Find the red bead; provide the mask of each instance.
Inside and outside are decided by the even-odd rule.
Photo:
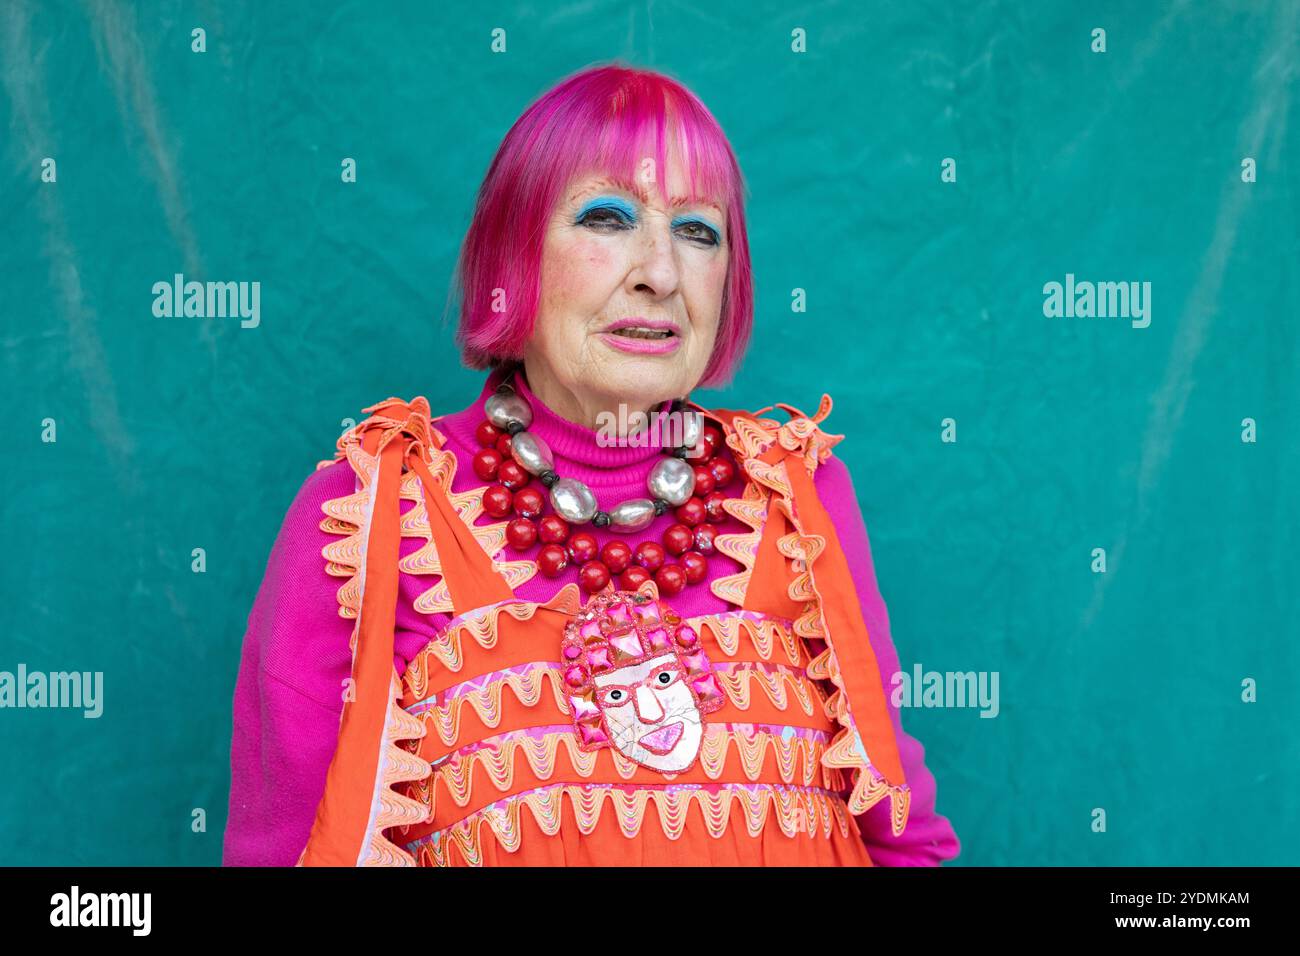
[[[680,592],[686,586],[686,577],[682,568],[675,564],[668,564],[660,568],[655,574],[655,580],[661,593],[672,596]]]
[[[519,551],[526,550],[536,543],[538,535],[537,525],[527,517],[519,517],[512,520],[507,524],[506,531],[507,541],[514,550]]]
[[[545,499],[541,492],[534,487],[528,486],[520,489],[514,493],[513,502],[515,510],[521,517],[533,519],[540,517],[544,508]]]
[[[483,495],[483,506],[485,511],[489,516],[500,519],[511,515],[513,508],[513,496],[510,490],[501,484],[494,484],[485,488]]]
[[[496,479],[499,467],[504,460],[501,454],[494,448],[483,448],[474,454],[472,461],[472,467],[478,478],[483,481],[492,481]]]
[[[663,543],[668,552],[674,555],[680,555],[692,547],[694,542],[694,536],[691,528],[683,524],[674,524],[665,530],[663,534]]]
[[[567,539],[570,533],[570,527],[567,521],[558,515],[550,514],[542,518],[539,525],[539,537],[545,543],[563,544]]]
[[[700,498],[693,496],[676,508],[675,515],[681,523],[692,527],[706,520],[707,514],[704,503]]]
[[[475,434],[478,444],[484,447],[494,447],[498,438],[502,433],[500,429],[487,420],[483,420],[477,427]]]
[[[715,552],[715,537],[718,531],[713,525],[706,523],[698,526],[694,529],[695,539],[695,549],[703,554],[709,554]]]
[[[579,571],[579,583],[581,588],[587,592],[593,594],[604,589],[609,583],[611,576],[610,571],[602,561],[592,560],[585,563]]]
[[[719,522],[725,519],[727,513],[722,505],[727,499],[726,493],[719,491],[715,491],[707,497],[704,502],[707,520],[710,522]]]
[[[689,459],[694,465],[706,465],[716,453],[717,449],[717,443],[708,439],[706,433],[702,433],[700,440],[695,449],[692,449],[692,453]],[[698,450],[698,454],[694,453]]]
[[[628,568],[632,560],[633,553],[631,547],[623,541],[611,540],[601,547],[599,558],[609,569],[613,574],[620,574]]]
[[[512,437],[507,433],[503,433],[499,435],[495,444],[496,449],[505,457],[511,457],[511,441]]]
[[[643,541],[636,548],[634,552],[634,558],[637,564],[651,572],[658,570],[664,563],[666,556],[665,548],[659,543],[652,541]]]
[[[575,563],[584,563],[596,559],[599,551],[599,545],[594,535],[588,532],[580,532],[570,536],[567,543],[568,554]]]
[[[619,584],[620,589],[636,591],[642,583],[651,579],[651,574],[645,569],[635,565],[630,567],[621,574]]]
[[[687,582],[692,585],[700,583],[707,576],[708,562],[706,557],[697,551],[688,551],[680,556],[680,562],[686,577]]]
[[[704,498],[714,490],[715,482],[711,468],[707,465],[696,465],[693,470],[695,481],[693,494],[697,497]]]
[[[715,458],[709,463],[708,468],[714,479],[716,488],[723,488],[730,484],[735,476],[735,466],[732,461],[727,458],[720,456]]]
[[[705,426],[702,438],[710,450],[710,457],[716,455],[719,449],[725,446],[724,436],[721,430],[717,426],[709,424]]]
[[[512,491],[518,490],[528,484],[531,476],[513,459],[502,461],[497,473],[497,478],[499,482]]]
[[[568,565],[569,561],[568,555],[563,547],[557,544],[547,544],[539,550],[536,560],[541,573],[549,578],[558,577]]]

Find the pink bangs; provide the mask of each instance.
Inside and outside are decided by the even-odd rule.
[[[699,385],[715,388],[730,382],[747,347],[753,323],[753,288],[744,217],[744,180],[729,143],[715,119],[697,97],[679,83],[659,73],[617,65],[589,68],[566,78],[532,104],[505,135],[479,191],[474,216],[461,249],[455,277],[462,310],[457,338],[466,365],[477,370],[522,357],[539,307],[542,251],[547,225],[566,186],[577,176],[597,171],[625,184],[637,181],[643,157],[654,155],[657,170],[668,170],[666,147],[672,138],[689,178],[687,196],[693,201],[713,201],[725,205],[730,256],[716,345]],[[669,194],[666,175],[653,178],[661,194]]]

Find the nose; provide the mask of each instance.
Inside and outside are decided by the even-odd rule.
[[[629,292],[649,293],[656,299],[663,299],[675,293],[680,281],[680,271],[669,218],[662,214],[648,214],[639,230],[634,254],[635,260],[628,276]]]
[[[636,711],[639,718],[643,723],[651,724],[659,722],[664,718],[665,712],[658,699],[650,688],[642,686],[636,689],[635,696]]]

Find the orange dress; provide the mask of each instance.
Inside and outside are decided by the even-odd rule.
[[[595,746],[579,731],[580,703],[567,686],[562,647],[592,603],[571,583],[544,604],[519,600],[509,584],[519,570],[489,557],[499,550],[468,522],[450,489],[456,461],[428,420],[427,402],[390,400],[340,442],[364,486],[341,509],[336,531],[350,535],[332,557],[357,573],[339,595],[355,608],[353,695],[345,698],[338,743],[301,865],[554,866],[873,865],[853,816],[888,798],[896,833],[906,824],[908,797],[875,664],[857,606],[825,599],[821,591],[852,586],[831,526],[812,489],[821,414],[772,440],[774,422],[721,411],[728,441],[752,479],[734,513],[755,528],[744,540],[751,568],[731,610],[680,620],[650,580],[636,592],[604,592],[607,599],[657,602],[670,638],[689,631],[708,664],[713,697],[699,706],[698,746],[689,767],[673,773],[631,759],[623,746]],[[431,600],[451,610],[452,621],[397,674],[392,661],[398,537],[419,523],[428,547],[404,560],[440,577]],[[398,497],[415,497],[417,506],[400,515]],[[809,570],[826,553],[821,580]]]
[[[434,769],[429,778],[407,785],[406,793],[428,808],[428,820],[389,835],[425,866],[635,865],[650,866],[872,865],[855,820],[846,809],[842,769],[823,767],[821,760],[837,727],[825,712],[826,692],[806,673],[810,655],[793,633],[791,620],[747,608],[686,619],[698,635],[726,701],[706,715],[698,762],[689,770],[672,775],[639,765],[612,747],[582,752],[566,701],[560,653],[565,624],[579,607],[578,587],[571,583],[545,604],[511,600],[457,610],[450,626],[408,663],[400,705],[425,726],[415,752]],[[468,580],[451,593],[476,594]]]

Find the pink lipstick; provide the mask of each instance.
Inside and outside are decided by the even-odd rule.
[[[680,330],[675,322],[667,320],[653,320],[640,317],[628,317],[614,322],[600,333],[600,338],[611,347],[627,353],[649,355],[665,355],[676,351],[681,345]]]

